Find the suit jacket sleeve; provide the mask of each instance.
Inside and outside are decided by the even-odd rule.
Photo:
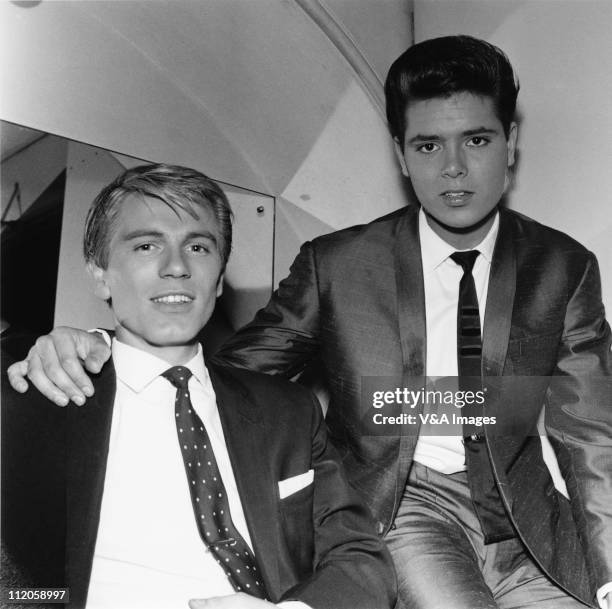
[[[21,395],[10,387],[6,373],[8,366],[27,354],[32,337],[15,335],[8,338],[2,337],[1,388],[1,456],[0,510],[1,554],[0,587],[64,587],[66,583],[64,570],[65,558],[65,445],[65,425],[66,409],[55,407],[34,388]]]
[[[589,569],[593,575],[596,588],[612,580],[612,407],[610,347],[610,329],[606,321],[601,297],[599,271],[595,257],[588,252],[567,305],[563,334],[559,348],[556,374],[550,387],[546,412],[546,426],[568,488],[574,517],[581,532]]]
[[[249,369],[270,374],[278,374],[290,378],[303,371],[316,355],[318,350],[319,300],[314,251],[311,243],[305,243],[292,265],[289,276],[282,281],[265,308],[261,309],[253,320],[241,329],[225,343],[215,357],[216,363]]]
[[[316,609],[381,609],[394,606],[396,595],[396,582],[393,564],[384,542],[374,532],[374,524],[368,511],[348,483],[340,460],[335,450],[328,441],[327,431],[318,402],[312,397],[313,403],[312,466],[314,470],[314,493],[313,508],[314,530],[314,566],[312,576],[284,594],[282,600],[299,600]]]

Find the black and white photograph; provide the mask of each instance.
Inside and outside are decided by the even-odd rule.
[[[612,161],[612,4],[609,0],[0,0],[0,290],[1,402],[0,607],[116,609],[612,609],[612,269],[612,200],[607,182]]]

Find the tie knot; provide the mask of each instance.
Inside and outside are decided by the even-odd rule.
[[[187,388],[188,382],[192,374],[188,368],[181,366],[176,366],[167,370],[161,375],[171,382],[177,389],[183,388]]]
[[[456,264],[460,265],[465,273],[471,273],[476,260],[480,252],[477,250],[469,250],[467,251],[461,251],[455,252],[449,256]]]

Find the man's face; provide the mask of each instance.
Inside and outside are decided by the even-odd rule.
[[[96,294],[106,300],[111,297],[113,311],[116,321],[116,336],[120,341],[153,354],[174,364],[186,363],[197,351],[195,337],[211,316],[217,296],[221,295],[222,285],[219,227],[212,211],[208,208],[196,206],[197,220],[181,210],[175,210],[156,198],[130,195],[122,204],[109,245],[109,258],[106,270],[91,264],[90,269],[96,282]]]
[[[410,103],[406,112],[406,130],[403,152],[396,141],[396,150],[404,175],[410,178],[416,195],[425,211],[430,225],[438,235],[456,247],[467,248],[474,246],[485,236],[494,220],[490,213],[495,209],[505,190],[507,170],[513,163],[516,140],[516,124],[512,123],[507,140],[501,122],[495,113],[493,101],[490,97],[480,96],[465,92],[455,94],[447,98],[434,98]]]

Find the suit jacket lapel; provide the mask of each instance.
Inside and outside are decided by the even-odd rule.
[[[404,387],[422,387],[422,378],[426,373],[426,319],[423,271],[418,228],[418,208],[409,208],[398,223],[395,238],[395,260],[398,321],[403,367],[402,382]],[[396,491],[396,499],[403,491],[404,482],[407,478],[418,436],[418,434],[401,432],[398,461],[399,467]],[[407,406],[403,412],[411,412]]]
[[[501,210],[500,215],[500,227],[494,251],[490,275],[483,333],[483,357],[482,370],[484,376],[500,376],[503,372],[510,334],[516,286],[516,254],[510,217]]]
[[[268,445],[263,417],[258,404],[248,400],[235,380],[229,378],[220,370],[208,365],[215,393],[221,421],[228,451],[253,546],[254,551],[268,588],[268,593],[272,595],[279,590],[280,580],[278,565],[278,553],[280,546],[277,524],[278,506],[276,500],[278,493],[276,486],[277,482],[273,478],[269,469],[265,467],[266,459],[262,456],[261,447]]]
[[[69,406],[67,429],[67,443],[68,441],[66,485],[67,521],[66,546],[66,569],[67,583],[71,591],[71,606],[84,606],[87,594],[99,521],[109,443],[112,415],[116,386],[115,372],[112,363],[108,363],[94,382],[95,394],[84,407]]]
[[[425,299],[424,293],[423,274],[418,227],[418,209],[409,209],[399,222],[396,229],[395,244],[395,261],[399,331],[403,361],[404,377],[425,375],[426,345]]]
[[[483,332],[482,359],[482,371],[484,383],[488,390],[485,414],[497,416],[500,421],[512,421],[499,410],[506,402],[503,397],[508,389],[501,386],[502,378],[496,381],[493,377],[499,377],[503,375],[512,322],[516,287],[516,253],[511,218],[501,210],[499,231],[494,251],[490,274]],[[493,427],[492,433],[496,436],[506,437],[506,441],[497,441],[487,432],[491,447],[491,465],[501,493],[512,509],[515,504],[505,472],[505,463],[514,450],[513,443],[508,443],[507,439],[512,437],[512,433],[506,431],[507,427],[501,424]]]

